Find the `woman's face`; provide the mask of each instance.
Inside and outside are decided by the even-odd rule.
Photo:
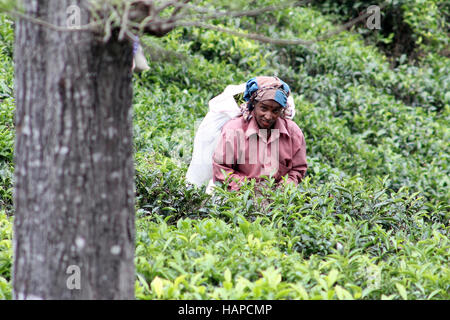
[[[277,102],[273,100],[266,100],[264,101],[257,102],[253,111],[254,116],[257,123],[260,129],[271,129],[281,114],[282,106]]]

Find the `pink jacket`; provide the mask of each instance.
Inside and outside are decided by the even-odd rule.
[[[245,178],[259,180],[262,175],[274,177],[276,182],[280,182],[283,176],[288,176],[288,181],[297,184],[304,178],[307,169],[306,152],[306,145],[303,133],[296,123],[288,119],[278,118],[267,140],[267,130],[259,128],[253,116],[248,122],[241,116],[227,122],[222,129],[221,137],[213,155],[213,181],[225,181],[222,170],[238,180],[231,179],[229,186],[231,190],[239,190],[240,184]]]

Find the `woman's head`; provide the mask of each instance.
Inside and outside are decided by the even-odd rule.
[[[255,106],[257,102],[262,102],[267,100],[271,100],[275,101],[284,108],[287,106],[287,100],[290,93],[290,89],[288,85],[277,77],[260,76],[251,79],[247,81],[246,85],[246,89],[244,93],[244,98],[247,102],[247,104],[249,111],[252,111]]]
[[[283,107],[279,103],[274,100],[268,99],[270,100],[265,100],[256,102],[252,112],[258,125],[259,129],[271,129],[274,125],[277,119],[281,116],[283,111]]]
[[[254,115],[259,127],[263,129],[267,129],[272,128],[278,118],[283,115],[288,103],[288,99],[290,92],[289,86],[277,77],[260,76],[248,80],[246,84],[246,89],[244,93],[244,98],[247,102],[247,111],[253,115]]]

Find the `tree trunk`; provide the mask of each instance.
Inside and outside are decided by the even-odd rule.
[[[104,44],[98,35],[85,31],[56,31],[36,23],[21,19],[16,24],[15,65],[16,123],[14,203],[15,201],[13,287],[15,299],[134,299],[134,170],[132,140],[132,92],[131,81],[132,45],[128,42],[118,42],[116,36]],[[25,13],[59,26],[67,26],[67,9],[75,1],[63,0],[24,0]],[[76,2],[81,9],[81,24],[88,24],[89,16],[85,0]]]

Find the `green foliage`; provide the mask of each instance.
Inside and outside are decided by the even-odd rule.
[[[405,1],[402,5],[404,12],[404,19],[407,24],[411,26],[414,31],[417,35],[417,43],[423,50],[428,51],[440,52],[448,47],[448,24],[447,20],[449,15],[449,6],[448,2],[440,0],[430,0],[420,1]]]
[[[4,210],[0,210],[0,299],[11,299],[11,277],[12,255],[12,219],[5,214]]]
[[[136,294],[139,299],[449,299],[450,286],[449,251],[449,142],[450,64],[441,49],[449,37],[442,32],[441,19],[445,8],[440,1],[395,1],[393,8],[401,11],[402,22],[413,30],[412,42],[424,53],[414,62],[404,55],[394,65],[377,41],[394,42],[396,38],[381,34],[370,36],[360,28],[317,43],[309,47],[263,44],[216,32],[194,29],[177,29],[161,39],[141,38],[142,43],[156,49],[148,55],[151,70],[135,76],[134,117],[136,180]],[[273,180],[258,193],[252,180],[246,183],[239,192],[227,192],[225,186],[217,186],[214,196],[206,195],[203,189],[187,184],[184,177],[190,160],[196,127],[208,110],[208,101],[228,85],[241,83],[254,76],[275,74],[291,85],[297,108],[296,121],[305,134],[309,167],[306,179],[297,187],[273,188]],[[0,206],[0,298],[10,299],[13,147],[14,133],[13,67],[12,60],[13,34],[10,20],[0,15],[0,69]],[[258,17],[216,20],[212,23],[241,32],[257,32],[277,38],[313,39],[335,27],[335,21],[344,21],[372,3],[364,1],[325,1],[317,1],[314,6],[280,10]],[[248,9],[248,2],[228,2],[232,9]],[[166,57],[156,56],[164,50],[177,52]],[[278,1],[266,0],[258,4],[271,5]]]
[[[166,158],[162,158],[160,163],[156,154],[152,157],[137,154],[138,166],[136,169],[136,198],[137,213],[139,217],[158,215],[168,217],[170,221],[175,221],[181,217],[191,217],[195,218],[201,215],[207,216],[207,212],[204,207],[209,198],[204,191],[184,183],[185,170],[182,170]]]
[[[0,14],[3,12],[9,11],[15,9],[17,6],[17,2],[13,0],[0,0]]]
[[[364,22],[355,25],[355,31],[364,36],[366,42],[376,45],[388,56],[391,63],[396,66],[404,64],[406,60],[411,64],[417,64],[430,54],[449,57],[448,46],[448,26],[449,6],[448,1],[440,0],[397,0],[381,2],[386,5],[381,10],[381,30],[373,31],[367,28]],[[351,1],[343,0],[337,1],[320,0],[312,2],[314,6],[325,13],[333,14],[334,19],[340,23],[356,17],[374,3],[370,1]]]
[[[146,112],[153,117],[142,132],[153,133],[145,139],[136,138],[144,145],[153,144],[148,149],[152,158],[165,155],[172,159],[148,163],[149,174],[138,173],[139,207],[148,206],[140,211],[137,245],[137,296],[143,299],[442,299],[448,298],[448,221],[448,134],[446,130],[448,123],[448,65],[445,58],[431,54],[420,67],[403,63],[393,70],[387,58],[372,46],[366,46],[359,35],[345,34],[309,47],[282,47],[257,43],[210,31],[179,30],[159,42],[165,48],[180,47],[191,63],[175,62],[169,65],[152,62],[152,71],[138,79],[137,113]],[[308,142],[309,177],[298,187],[263,191],[263,196],[256,195],[251,182],[238,193],[230,193],[219,187],[212,199],[186,185],[183,178],[189,159],[169,154],[177,146],[187,149],[192,145],[194,131],[193,122],[205,115],[207,99],[219,93],[228,84],[241,82],[258,73],[277,74],[288,82],[294,90],[298,114],[296,118]],[[312,9],[303,8],[268,15],[283,28],[259,26],[258,30],[274,37],[293,37],[312,38],[332,27],[332,22]],[[254,17],[230,21],[228,27],[253,31]],[[151,85],[156,97],[146,94],[140,81],[151,76],[155,84]],[[182,139],[173,134],[181,128],[186,133]],[[154,100],[173,101],[169,106]],[[170,116],[170,122],[159,121]],[[137,122],[144,118],[136,114]],[[431,257],[431,252],[443,253]]]
[[[260,196],[256,198],[252,184],[244,185],[241,194],[220,190],[208,206],[210,218],[205,218],[199,213],[197,218],[178,218],[176,224],[167,223],[160,215],[139,220],[138,225],[136,264],[138,273],[137,298],[148,299],[365,299],[404,298],[406,291],[408,299],[448,299],[448,242],[448,228],[441,224],[429,224],[420,198],[403,190],[388,197],[381,180],[372,190],[366,190],[361,179],[354,177],[320,186],[312,185],[308,179],[298,188],[266,190],[269,206],[262,205]]]
[[[247,68],[257,66],[262,69],[267,65],[266,60],[268,59],[268,55],[275,53],[273,52],[264,53],[260,50],[260,46],[249,40],[237,36],[220,34],[215,31],[202,31],[196,28],[186,40],[191,39],[190,44],[190,49],[193,51],[203,55],[207,59],[214,62],[217,61],[223,61],[228,64],[234,65],[244,69]],[[254,70],[254,72],[258,72],[258,70]]]
[[[12,212],[12,195],[13,157],[14,133],[14,123],[13,119],[14,115],[13,82],[14,73],[12,57],[13,47],[13,31],[11,27],[12,20],[3,14],[0,14],[0,104],[0,208],[5,208],[8,212]]]

